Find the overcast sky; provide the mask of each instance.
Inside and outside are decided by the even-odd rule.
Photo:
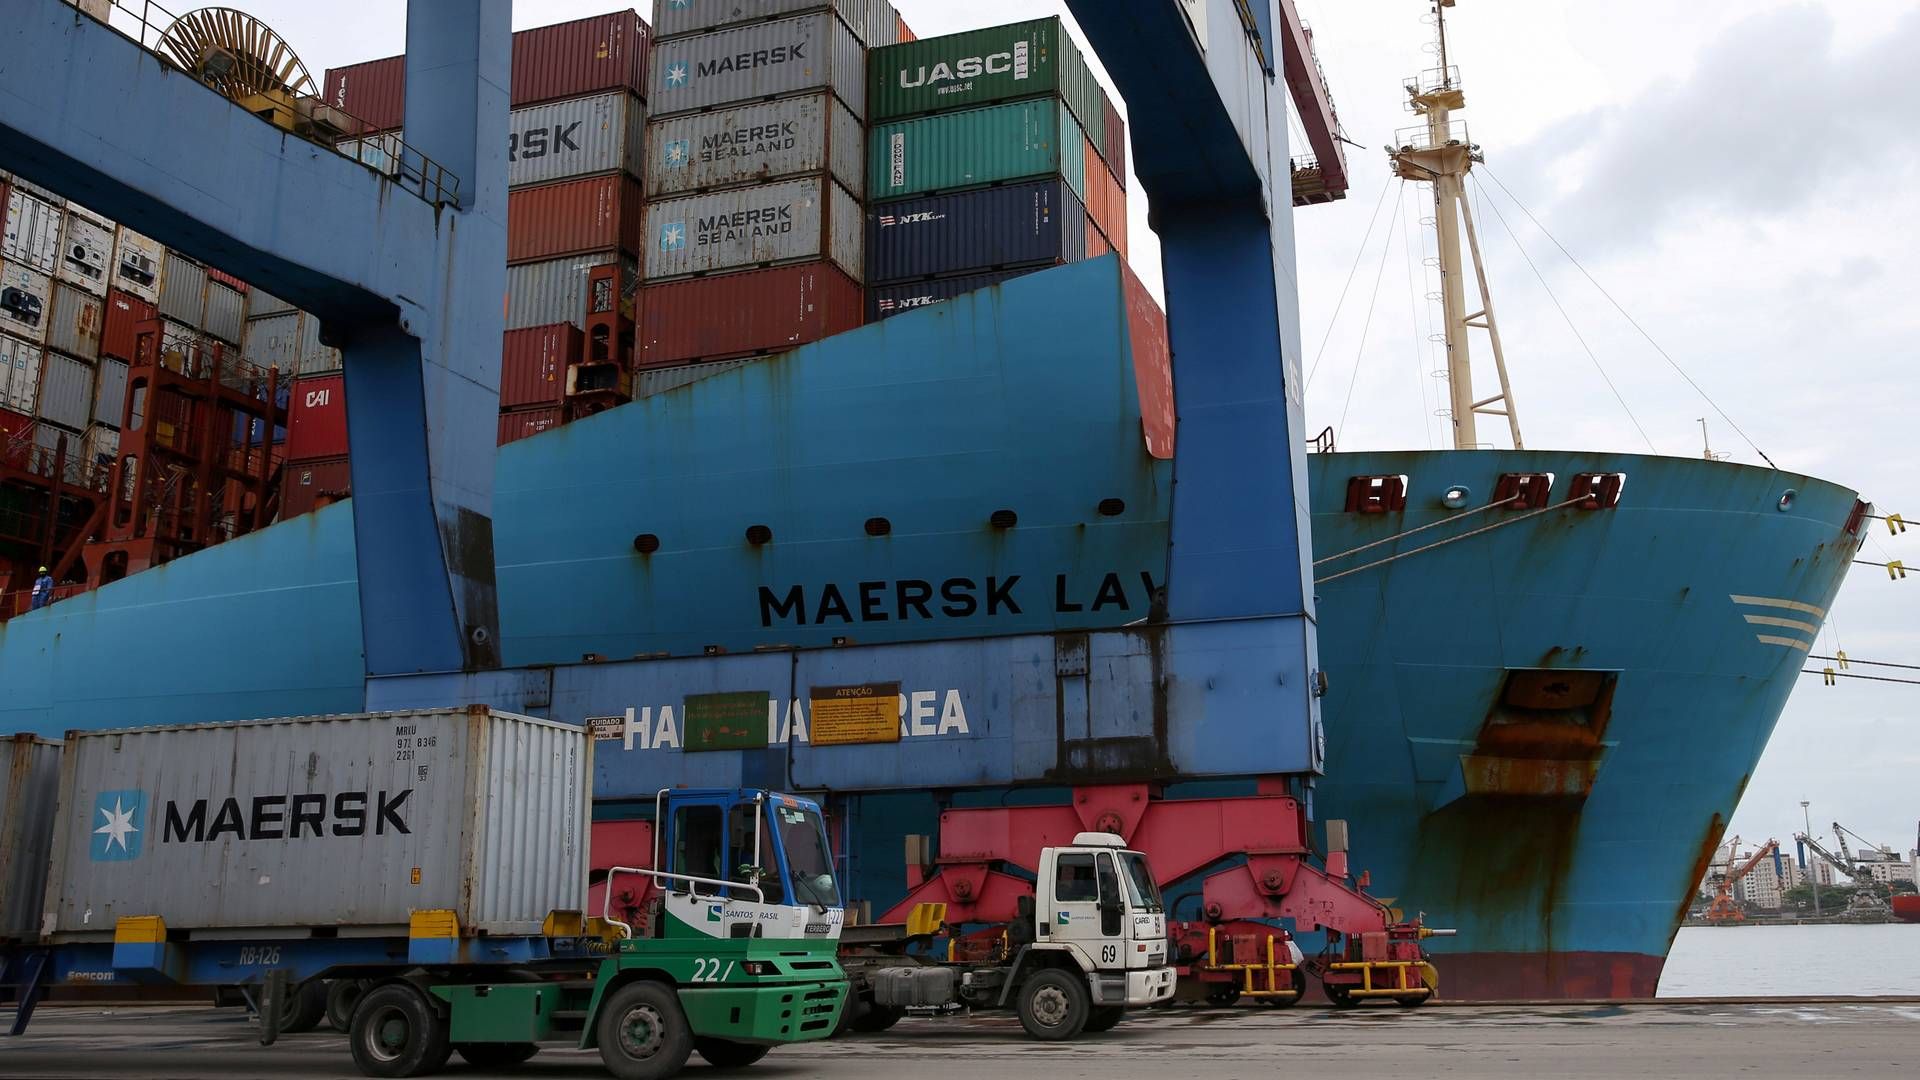
[[[1627,0],[1462,0],[1452,12],[1452,59],[1462,68],[1472,135],[1497,176],[1780,466],[1857,487],[1883,509],[1920,514],[1908,432],[1920,403],[1912,370],[1920,327],[1910,248],[1920,236],[1920,151],[1904,83],[1920,50],[1920,9],[1910,0]],[[1485,175],[1481,230],[1524,432],[1531,446],[1700,454],[1702,415],[1715,451],[1758,464],[1758,456],[1599,296]],[[1441,446],[1435,356],[1423,354],[1426,312],[1418,251],[1423,197],[1391,183],[1379,150],[1348,148],[1354,189],[1346,202],[1299,211],[1299,262],[1309,383],[1309,430],[1335,425],[1343,449]],[[1903,852],[1914,846],[1920,799],[1920,687],[1855,682],[1830,689],[1804,677],[1773,736],[1731,829],[1753,839],[1790,838],[1808,798],[1817,834],[1835,819]],[[1301,0],[1348,136],[1374,149],[1410,123],[1400,79],[1431,64],[1425,0]],[[312,71],[402,50],[405,20],[401,3],[314,4],[311,0],[241,0],[294,44]],[[1920,578],[1894,584],[1876,567],[1857,567],[1835,607],[1819,651],[1842,647],[1854,657],[1920,664]],[[921,36],[1065,11],[1059,0],[896,0]],[[611,0],[520,0],[517,29],[606,11]],[[1626,404],[1617,401],[1500,223],[1504,215]],[[1129,231],[1143,278],[1158,283],[1157,250],[1136,197]],[[1861,557],[1920,559],[1920,533],[1893,539],[1880,528]],[[1337,322],[1333,311],[1377,204],[1381,215]],[[1347,414],[1348,396],[1373,403],[1363,414]],[[1360,347],[1375,280],[1374,315]]]

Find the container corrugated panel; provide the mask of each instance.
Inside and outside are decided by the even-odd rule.
[[[125,361],[103,356],[97,366],[93,419],[96,424],[118,427],[123,423],[128,381],[129,366]]]
[[[253,288],[247,292],[246,317],[252,319],[297,310],[292,304],[257,288]]]
[[[260,367],[274,367],[284,372],[297,372],[299,368],[299,352],[302,312],[291,311],[248,320],[244,332],[242,351],[247,360]]]
[[[84,450],[84,436],[82,432],[51,421],[43,417],[38,419],[33,434],[33,444],[53,455],[59,455],[63,441],[68,461],[81,461]]]
[[[200,328],[205,312],[207,281],[205,267],[177,252],[169,250],[166,254],[164,268],[161,278],[158,307],[163,315],[193,327]]]
[[[865,132],[858,119],[833,95],[825,91],[666,119],[649,124],[646,183],[650,198],[659,198],[758,183],[827,171],[858,199],[865,189]]]
[[[651,30],[632,9],[517,32],[513,36],[511,62],[511,103],[514,108],[620,88],[642,96],[646,92]]]
[[[1168,325],[1165,312],[1123,258],[1119,263],[1128,327],[1128,338],[1131,349],[1144,438],[1147,450],[1156,459],[1171,460],[1174,456],[1177,427]]]
[[[285,520],[349,498],[351,494],[351,472],[349,458],[341,457],[336,459],[295,462],[289,462],[283,474],[280,520]]]
[[[506,329],[510,330],[560,322],[569,322],[584,328],[588,272],[594,267],[613,263],[618,259],[629,267],[629,280],[639,274],[635,259],[609,251],[508,267],[507,272],[507,314]]]
[[[136,331],[140,323],[157,318],[157,308],[153,303],[115,287],[109,291],[104,307],[105,312],[100,351],[102,355],[116,357],[124,361],[135,360]]]
[[[91,365],[58,353],[50,352],[43,355],[42,378],[36,416],[79,432],[88,427],[93,416],[93,397],[96,374]]]
[[[1098,92],[1081,52],[1064,30],[1058,16],[901,43],[873,51],[869,66],[870,123],[1044,95],[1060,95],[1074,112],[1084,123],[1099,100],[1087,100],[1089,89]]]
[[[818,11],[831,11],[855,32],[862,44],[871,47],[892,44],[898,40],[899,20],[893,5],[884,0],[668,0],[656,6],[654,28],[656,37],[661,39],[707,32],[728,27]]]
[[[868,289],[868,317],[870,321],[878,321],[906,312],[939,305],[967,293],[993,286],[1010,279],[1049,268],[1044,265],[1026,268],[875,286]]]
[[[1086,259],[1092,259],[1111,253],[1112,249],[1110,244],[1089,219],[1086,230]]]
[[[838,185],[825,177],[787,181],[657,202],[648,205],[646,281],[657,282],[691,275],[829,258],[857,281],[864,279],[864,230],[857,202]]]
[[[531,408],[505,411],[500,414],[498,428],[498,445],[502,446],[520,439],[535,435],[560,425],[563,419],[560,406],[542,406]]]
[[[352,715],[73,733],[62,756],[60,805],[43,927],[60,936],[110,936],[117,917],[157,914],[170,929],[319,928],[405,928],[412,910],[451,909],[463,934],[532,935],[555,910],[580,910],[584,902],[591,747],[582,728],[476,708]]]
[[[303,376],[341,370],[343,363],[339,349],[321,343],[320,334],[323,325],[320,319],[311,313],[302,312],[299,325],[298,362],[296,373]]]
[[[1118,251],[1124,258],[1127,254],[1127,209],[1124,190],[1116,179],[1105,167],[1092,142],[1085,141],[1085,172],[1086,212],[1113,250]]]
[[[111,288],[121,289],[150,303],[157,303],[159,298],[159,284],[166,253],[165,248],[155,241],[122,225],[117,228],[110,283]]]
[[[349,454],[346,396],[342,374],[302,377],[293,383],[288,406],[287,457],[295,461],[340,457]]]
[[[865,118],[865,49],[851,29],[830,13],[823,12],[738,27],[660,43],[654,60],[648,102],[650,114],[656,118],[724,105],[748,102],[824,88],[833,91],[857,117]]]
[[[368,132],[399,128],[404,121],[405,56],[395,56],[327,70],[324,76],[323,97],[326,103],[347,113],[363,124]]]
[[[0,262],[0,330],[38,344],[44,343],[51,317],[52,277],[22,264]]]
[[[55,829],[61,744],[57,742],[22,734],[0,739],[0,942],[36,939],[40,921],[40,911]]]
[[[246,299],[243,293],[210,278],[207,288],[203,328],[211,335],[230,344],[241,344],[244,332]]]
[[[1105,128],[1105,144],[1101,151],[1111,173],[1124,191],[1127,185],[1127,136],[1125,123],[1111,99],[1104,98],[1104,106],[1107,116]]]
[[[38,345],[6,334],[0,334],[0,407],[25,415],[33,414],[37,406],[43,351]]]
[[[4,231],[0,233],[0,260],[50,274],[56,271],[63,212],[58,204],[33,196],[16,181],[7,198]]]
[[[60,246],[60,260],[56,277],[60,280],[78,286],[94,296],[104,296],[107,290],[114,243],[114,227],[70,206],[65,214],[64,231]]]
[[[58,281],[53,284],[53,291],[47,341],[49,347],[90,362],[100,353],[103,324],[103,301],[73,285]]]
[[[504,337],[500,377],[500,403],[503,408],[561,404],[566,394],[568,366],[582,356],[583,334],[579,327],[563,322],[507,332]]]
[[[32,196],[57,207],[64,208],[67,201],[63,195],[26,179],[25,177],[15,174],[10,177],[11,183],[14,188],[23,191]]]
[[[532,262],[614,248],[632,252],[639,251],[644,221],[644,192],[638,180],[624,173],[511,191],[508,201],[508,263]]]
[[[1058,175],[1066,179],[1076,195],[1084,198],[1084,136],[1067,107],[1058,98],[1045,98],[875,125],[869,135],[868,199],[877,201],[939,191],[961,190],[1022,179]]]
[[[508,181],[513,186],[542,183],[617,171],[643,176],[645,119],[642,103],[634,93],[623,90],[512,111],[509,124]]]
[[[706,360],[777,353],[858,327],[863,321],[862,287],[827,263],[813,263],[693,279],[642,287],[638,333],[639,362],[646,367],[661,367]]]
[[[738,369],[757,360],[751,359],[733,359],[666,368],[648,369],[637,372],[634,381],[634,398],[638,399],[672,391],[713,376]]]
[[[1020,265],[1079,261],[1084,255],[1086,213],[1079,200],[1062,180],[1055,179],[888,203],[868,211],[868,282],[883,283]]]

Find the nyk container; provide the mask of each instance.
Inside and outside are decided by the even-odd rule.
[[[178,252],[169,250],[166,254],[160,284],[158,305],[162,314],[181,323],[197,328],[201,326],[205,312],[207,282],[206,267]]]
[[[703,360],[743,357],[784,351],[859,327],[863,321],[862,291],[859,284],[829,264],[813,263],[649,285],[642,288],[636,341],[642,367],[663,367]]]
[[[58,265],[58,248],[63,212],[60,206],[30,194],[15,183],[7,198],[4,230],[0,232],[0,259],[11,265],[20,265],[47,274],[53,273]]]
[[[830,10],[851,29],[863,45],[873,47],[891,44],[898,40],[901,24],[893,5],[884,0],[666,0],[656,5],[654,30],[656,39],[681,36],[820,10]]]
[[[1069,109],[1056,98],[1045,98],[875,125],[869,132],[868,198],[875,201],[943,190],[959,190],[1015,180],[1053,175],[1062,176],[1076,196],[1085,197],[1085,138]]]
[[[153,303],[115,287],[109,291],[104,307],[103,329],[101,336],[100,354],[128,361],[135,359],[136,333],[139,324],[157,317],[158,309]]]
[[[350,459],[343,457],[310,461],[289,461],[284,469],[279,517],[283,521],[349,498],[351,493]]]
[[[651,199],[761,183],[801,175],[828,173],[858,200],[865,190],[865,133],[858,118],[830,92],[821,92],[685,115],[648,124],[646,188]]]
[[[511,107],[515,108],[617,89],[645,95],[649,29],[636,12],[629,10],[516,32],[512,38],[510,89]],[[362,122],[366,133],[400,128],[404,119],[405,56],[396,56],[328,70],[324,75],[323,100]]]
[[[44,354],[42,362],[43,370],[36,415],[77,432],[84,431],[92,420],[96,373],[91,365],[50,350]]]
[[[503,446],[519,439],[535,435],[560,425],[561,421],[561,408],[557,406],[541,406],[502,412],[499,417],[498,434],[498,445]]]
[[[107,290],[114,240],[114,227],[71,205],[66,211],[56,279],[78,286],[94,296],[104,296]]]
[[[44,343],[50,317],[51,291],[52,281],[50,277],[24,264],[6,262],[0,264],[0,330],[38,344]]]
[[[500,376],[500,403],[503,408],[561,404],[566,394],[568,366],[582,358],[584,336],[581,328],[569,323],[559,323],[508,331],[504,336]]]
[[[70,284],[56,280],[52,287],[52,299],[48,324],[47,343],[49,347],[82,359],[91,360],[99,355],[103,325],[103,301]]]
[[[125,361],[103,356],[98,362],[94,398],[93,421],[97,424],[117,428],[123,423],[128,382],[129,366]]]
[[[27,415],[34,414],[37,405],[42,361],[42,350],[38,345],[0,332],[0,408]]]
[[[830,13],[823,12],[664,41],[656,47],[647,106],[653,119],[687,112],[828,88],[858,117],[865,118],[865,49],[847,25]]]
[[[997,285],[1007,280],[1048,268],[1043,266],[875,286],[868,289],[868,321],[877,321],[906,312],[939,305],[964,294]]]
[[[507,312],[506,329],[511,330],[566,321],[584,329],[588,273],[595,267],[620,261],[627,269],[627,280],[637,280],[638,264],[632,257],[606,251],[591,254],[512,266],[507,269]]]
[[[39,930],[40,914],[55,827],[61,743],[23,734],[0,739],[0,942],[36,939]]]
[[[641,99],[627,90],[616,91],[512,111],[509,122],[508,183],[513,187],[612,172],[624,172],[641,177],[646,125]]]
[[[1074,262],[1086,257],[1087,213],[1063,180],[1053,179],[893,202],[868,210],[867,282],[882,283],[1024,265]]]
[[[111,938],[119,917],[152,914],[172,930],[306,929],[405,930],[415,910],[451,909],[463,934],[534,935],[551,911],[583,909],[592,746],[581,728],[474,706],[462,709],[346,715],[69,733],[62,758],[59,809],[42,927],[57,939]]]
[[[342,374],[300,378],[293,383],[288,405],[287,457],[295,461],[342,457],[349,452],[346,397]]]
[[[532,262],[608,249],[637,252],[641,245],[644,219],[644,193],[639,181],[624,173],[515,190],[508,197],[508,263]]]
[[[166,252],[164,247],[157,242],[122,225],[117,228],[109,285],[156,305],[160,296],[158,289]]]
[[[829,178],[813,178],[780,182],[650,203],[647,208],[646,281],[653,282],[719,271],[828,259],[857,281],[863,280],[864,225],[858,202]]]

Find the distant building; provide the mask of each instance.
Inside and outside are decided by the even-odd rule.
[[[1861,864],[1872,881],[1884,884],[1891,884],[1897,882],[1914,883],[1916,879],[1915,867],[1912,862],[1889,858]]]
[[[1782,853],[1779,859],[1779,869],[1776,873],[1775,859],[1771,856],[1762,859],[1747,876],[1735,884],[1733,891],[1736,901],[1766,910],[1780,910],[1784,905],[1784,893],[1803,881],[1802,872],[1790,855]],[[1752,853],[1741,853],[1740,861],[1744,862]]]

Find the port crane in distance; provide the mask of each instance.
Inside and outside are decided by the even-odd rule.
[[[1769,856],[1773,857],[1777,879],[1785,880],[1778,840],[1771,839],[1736,867],[1731,867],[1739,841],[1737,837],[1729,850],[1730,870],[1717,884],[1715,896],[1706,913],[1706,918],[1711,922],[1720,923],[1744,921],[1745,915],[1739,905],[1734,902],[1732,895],[1733,886],[1747,876]]]

